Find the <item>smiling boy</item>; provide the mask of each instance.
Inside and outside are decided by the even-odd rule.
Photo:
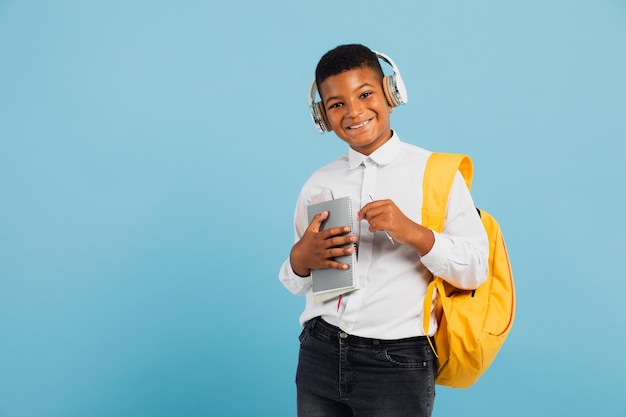
[[[421,225],[422,180],[429,151],[401,141],[390,125],[390,114],[398,101],[390,97],[388,79],[384,76],[379,60],[380,55],[361,45],[342,45],[326,53],[316,67],[316,86],[322,100],[319,106],[321,123],[349,145],[348,153],[316,171],[303,186],[297,202],[295,221],[295,243],[279,274],[280,280],[293,294],[306,295],[306,305],[300,317],[303,327],[296,380],[299,417],[324,416],[431,416],[434,400],[436,359],[422,328],[423,302],[430,275],[422,273],[424,268],[460,288],[476,288],[487,276],[487,237],[464,181],[458,173],[451,190],[444,230],[440,235]],[[335,258],[352,252],[357,241],[360,289],[329,302],[316,303],[311,290],[311,270],[322,268],[346,269],[347,265],[337,262]],[[353,232],[346,226],[320,230],[329,213],[318,213],[309,225],[304,222],[306,207],[328,194],[338,197],[349,196],[360,210],[356,213]],[[431,336],[438,325],[432,314]]]

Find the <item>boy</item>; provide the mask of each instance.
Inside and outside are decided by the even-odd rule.
[[[422,321],[424,295],[432,272],[457,287],[466,289],[475,288],[486,279],[488,246],[487,237],[465,183],[458,173],[451,190],[443,233],[437,234],[421,225],[422,180],[429,151],[402,142],[390,126],[391,108],[399,103],[391,97],[378,59],[380,55],[361,45],[342,45],[326,53],[319,62],[315,71],[317,89],[321,98],[320,111],[328,128],[349,145],[348,153],[315,172],[303,186],[296,206],[295,243],[279,274],[280,280],[293,294],[306,295],[306,305],[301,317],[300,353],[296,376],[298,413],[299,417],[368,416],[391,417],[430,416],[433,408],[436,359],[423,330]],[[360,289],[324,303],[316,303],[311,292],[311,270],[321,268],[347,269],[347,265],[334,261],[336,257],[351,253],[357,240]],[[335,198],[349,196],[359,210],[355,217],[355,231],[346,226],[320,230],[328,212],[317,214],[307,228],[306,207],[329,193]],[[433,316],[430,328],[434,335],[437,325]],[[430,273],[421,273],[425,266]]]

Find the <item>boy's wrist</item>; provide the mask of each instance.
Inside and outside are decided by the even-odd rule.
[[[304,278],[310,276],[310,269],[303,270],[296,267],[295,267],[292,262],[291,267],[293,272],[300,277]]]
[[[310,269],[306,268],[303,268],[299,266],[297,260],[295,259],[294,252],[293,248],[290,255],[290,259],[289,259],[292,271],[297,275],[301,277],[308,277],[310,274]]]
[[[423,256],[429,253],[432,248],[434,244],[435,237],[433,231],[421,225],[417,224],[417,228],[416,228],[414,233],[412,233],[412,238],[409,244],[418,254],[418,255]]]

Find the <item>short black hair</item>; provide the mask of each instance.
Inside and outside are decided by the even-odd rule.
[[[347,71],[358,68],[370,68],[380,76],[380,80],[382,81],[384,74],[376,53],[361,44],[348,44],[338,46],[324,54],[318,63],[315,72],[315,77],[318,89],[319,90],[321,83],[331,76]]]

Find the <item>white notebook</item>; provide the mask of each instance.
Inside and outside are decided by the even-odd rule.
[[[336,257],[335,260],[349,265],[348,270],[342,270],[329,268],[311,270],[313,290],[314,298],[316,302],[324,302],[345,293],[353,291],[359,288],[359,283],[357,270],[356,253],[356,244],[352,244],[355,250],[352,254]],[[350,197],[343,197],[307,206],[307,210],[309,225],[315,215],[328,210],[329,215],[322,225],[321,230],[325,230],[332,227],[347,226],[351,227],[351,234],[354,234],[354,230],[352,204]]]

